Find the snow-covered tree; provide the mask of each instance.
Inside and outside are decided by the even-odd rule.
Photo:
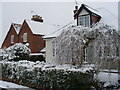
[[[8,60],[17,59],[26,59],[26,58],[30,53],[31,52],[29,48],[25,45],[21,43],[18,43],[14,44],[14,45],[7,48],[6,51],[8,55]]]
[[[68,28],[63,30],[61,34],[53,40],[53,50],[54,60],[58,62],[56,63],[63,64],[67,63],[70,64],[79,64],[79,65],[83,64],[84,61],[86,61],[90,63],[94,63],[98,65],[98,64],[101,65],[106,59],[106,61],[111,60],[118,60],[119,57],[120,59],[120,41],[119,43],[120,36],[119,36],[117,31],[112,27],[108,25],[100,24],[97,25],[91,28],[84,27],[78,26],[71,26]]]
[[[3,60],[8,59],[8,55],[9,56],[6,50],[7,49],[0,49],[0,60]]]

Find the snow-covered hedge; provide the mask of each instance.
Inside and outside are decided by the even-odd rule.
[[[25,45],[21,43],[18,43],[14,44],[14,45],[9,47],[6,49],[1,49],[0,52],[0,56],[2,56],[2,59],[5,60],[15,60],[26,59],[30,53],[31,52],[29,48]]]
[[[94,72],[93,67],[92,65],[86,66],[81,67],[81,68],[69,65],[55,65],[49,64],[42,62],[37,61],[37,62],[24,61],[14,62],[7,62],[3,61],[5,62],[0,62],[2,65],[3,78],[4,77],[9,78],[15,80],[19,80],[21,85],[22,84],[26,85],[30,84],[40,87],[40,86],[44,87],[59,88],[76,88],[85,87],[89,87],[94,84],[94,80],[93,78]]]

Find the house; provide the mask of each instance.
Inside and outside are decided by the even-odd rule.
[[[100,9],[97,10],[87,5],[83,4],[82,3],[80,7],[78,10],[78,6],[75,6],[74,15],[74,21],[78,23],[75,24],[75,23],[71,25],[77,25],[77,27],[83,27],[83,28],[85,27],[92,28],[96,26],[96,24],[99,28],[99,25],[106,24],[112,26],[110,27],[115,27],[116,31],[117,29],[117,19],[112,15],[111,15],[109,11],[104,8]],[[46,39],[46,61],[52,61],[54,59],[55,55],[54,56],[55,52],[55,51],[53,47],[57,47],[54,45],[58,45],[53,43],[55,43],[55,41],[56,37],[60,37],[59,36],[62,30],[57,31],[59,32],[55,32],[58,33],[60,33],[55,35],[54,34],[56,33],[50,35],[49,36],[45,36],[43,37],[45,41]],[[90,53],[94,51],[95,50],[91,49],[92,46],[93,48],[92,43],[86,50],[85,52],[89,52],[88,56],[87,53],[85,57],[88,62],[93,60],[94,57],[92,53]],[[60,41],[63,39],[59,38]],[[112,22],[110,21],[113,20]],[[109,15],[109,19],[108,17]]]
[[[45,40],[42,39],[43,36],[49,34],[49,33],[54,31],[59,27],[57,27],[53,25],[48,24],[40,22],[37,22],[29,20],[24,20],[23,24],[16,24],[12,23],[10,28],[8,32],[2,45],[2,48],[6,48],[14,44],[15,43],[22,43],[26,45],[31,49],[31,53],[41,53],[39,52],[45,48]],[[42,52],[43,54],[43,51]]]

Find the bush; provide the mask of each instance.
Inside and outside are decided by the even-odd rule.
[[[15,44],[12,46],[11,46],[8,48],[6,50],[9,56],[8,55],[8,60],[15,60],[16,61],[24,59],[28,59],[30,52],[31,52],[29,48],[25,45],[21,43],[17,43]]]

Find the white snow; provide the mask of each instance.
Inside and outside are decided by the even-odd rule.
[[[102,16],[98,10],[94,9],[93,8],[89,6],[84,4],[87,9],[91,11],[91,12],[100,16]]]
[[[53,32],[59,29],[60,27],[61,26],[51,25],[53,24],[48,24],[44,22],[43,23],[39,22],[32,21],[30,20],[26,20],[26,21],[31,29],[33,33],[33,34],[37,34],[46,35],[51,34],[48,32]]]
[[[76,26],[77,24],[77,20],[75,20],[71,22],[64,26],[60,27],[59,28],[52,32],[47,35],[43,36],[43,39],[55,38],[60,35],[63,30],[64,29],[65,29],[71,26]]]
[[[110,85],[114,85],[118,84],[118,73],[110,73],[104,72],[100,72],[97,77],[98,77],[98,78],[101,82],[105,82],[104,87],[106,87]]]
[[[83,65],[83,67],[77,68],[76,67],[78,66],[74,66],[69,64],[58,65],[48,62],[47,63],[38,61],[34,62],[25,60],[21,60],[17,62],[11,61],[13,62],[9,61],[1,61],[0,63],[3,64],[9,64],[9,67],[13,67],[11,66],[15,65],[14,69],[16,66],[16,68],[19,67],[25,67],[28,69],[26,70],[31,70],[32,71],[35,67],[40,68],[43,70],[54,70],[52,69],[60,70],[61,69],[67,71],[72,71],[79,72],[77,71],[85,73],[90,70],[93,70],[94,66],[95,65],[90,64],[92,65]]]
[[[42,48],[44,49],[40,50],[40,52],[46,52],[46,48]]]
[[[20,89],[21,90],[25,90],[23,89],[28,90],[35,90],[28,87],[20,85],[13,83],[5,81],[0,80],[0,88],[4,88],[8,89],[12,90],[16,90],[16,88],[21,88]],[[10,88],[11,88],[12,89],[10,89]],[[18,89],[18,90],[19,90],[19,89]]]
[[[101,23],[106,24],[112,26],[110,27],[114,27],[117,31],[118,29],[118,17],[116,16],[110,11],[105,8],[100,8],[97,10],[101,13],[102,17],[100,21],[98,22]]]
[[[30,53],[30,56],[37,55],[43,55],[45,54],[39,53]]]
[[[27,46],[21,43],[15,43],[15,44],[5,49],[0,49],[0,56],[2,56],[2,59],[7,59],[8,60],[13,59],[20,56],[14,54],[18,52],[16,51],[19,50],[19,54],[25,53],[29,55],[31,51]]]

